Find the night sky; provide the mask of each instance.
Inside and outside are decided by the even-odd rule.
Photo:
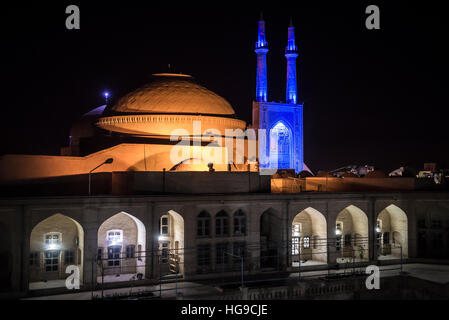
[[[145,83],[151,74],[168,71],[168,64],[172,65],[172,71],[191,74],[203,85],[227,99],[241,119],[251,122],[251,103],[255,94],[256,57],[254,47],[257,35],[257,22],[262,9],[266,22],[267,40],[269,44],[268,65],[269,101],[282,101],[285,96],[285,49],[289,19],[292,15],[296,30],[296,40],[300,53],[298,67],[300,98],[304,103],[305,162],[314,171],[335,169],[348,164],[373,165],[388,172],[403,165],[411,165],[420,170],[424,162],[437,162],[449,168],[449,51],[447,47],[449,28],[447,13],[438,2],[417,4],[406,1],[371,2],[355,1],[296,1],[292,2],[272,1],[276,6],[268,6],[243,2],[184,2],[136,1],[100,2],[60,1],[56,4],[41,1],[34,5],[22,3],[12,7],[2,4],[1,33],[2,117],[0,154],[59,154],[59,147],[67,145],[71,124],[88,111],[103,104],[102,92],[107,89],[116,98]],[[81,12],[81,30],[66,30],[65,25],[65,7],[70,4],[78,4]],[[381,30],[366,30],[365,25],[365,7],[373,3],[380,7]]]

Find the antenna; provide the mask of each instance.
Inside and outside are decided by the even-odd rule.
[[[105,99],[105,103],[107,106],[108,102],[108,101],[110,94],[108,91],[105,91],[103,94],[103,95]]]

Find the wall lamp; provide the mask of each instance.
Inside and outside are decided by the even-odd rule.
[[[89,181],[88,191],[89,197],[91,194],[91,174],[92,172],[100,167],[105,164],[109,164],[113,163],[113,158],[109,158],[102,163],[96,167],[91,170],[90,170],[88,175]]]

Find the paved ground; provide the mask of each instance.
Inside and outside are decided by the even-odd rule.
[[[414,264],[403,264],[403,271],[408,273],[412,276],[417,278],[434,282],[439,283],[449,283],[449,266],[447,265]],[[381,277],[385,277],[394,276],[398,275],[399,271],[400,265],[389,265],[387,266],[380,266],[381,273]],[[315,277],[328,274],[328,270],[323,270],[321,271],[316,271],[302,272],[301,275],[305,277]],[[352,269],[347,267],[346,269],[332,270],[331,269],[330,274],[339,274],[350,273]],[[293,278],[298,277],[298,273],[294,273],[289,276]],[[356,270],[360,270],[364,268],[356,268]]]
[[[160,285],[125,288],[104,290],[104,296],[115,294],[121,294],[133,292],[153,291],[154,296],[165,298],[186,297],[204,295],[216,295],[219,291],[214,287],[191,282],[182,282],[178,283],[168,283]],[[415,264],[407,264],[403,266],[403,271],[407,272],[414,277],[438,283],[449,283],[449,265]],[[92,296],[92,291],[69,294],[57,295],[43,297],[29,298],[31,300],[89,300]],[[381,277],[386,277],[398,275],[399,271],[400,265],[380,266],[381,273]],[[300,273],[302,277],[316,277],[328,274],[327,270],[321,271],[312,271]],[[348,273],[352,270],[348,267],[347,269],[333,270],[330,271],[331,274],[340,273]],[[293,273],[289,276],[293,278],[298,278],[298,273]],[[101,291],[94,291],[94,296],[101,296]],[[359,267],[355,269],[361,270]]]
[[[301,262],[301,266],[308,266],[321,265],[325,265],[326,263],[324,262],[312,260],[309,260],[305,262]],[[298,267],[299,265],[299,263],[297,262],[293,262],[292,265],[292,267]]]

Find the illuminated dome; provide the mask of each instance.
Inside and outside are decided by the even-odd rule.
[[[246,122],[235,118],[235,112],[229,103],[223,98],[195,82],[191,76],[180,74],[155,74],[151,82],[119,99],[117,103],[111,109],[112,113],[99,118],[95,125],[108,131],[134,135],[153,136],[162,136],[169,137],[174,130],[184,129],[191,135],[194,131],[193,124],[200,120],[203,130],[212,129],[225,133],[226,129],[246,129]]]
[[[230,104],[225,99],[195,82],[191,76],[182,74],[175,74],[163,73],[161,74],[154,74],[152,81],[123,97],[113,106],[112,110],[118,112],[124,113],[155,114],[197,114],[228,115],[234,115],[235,112]]]

